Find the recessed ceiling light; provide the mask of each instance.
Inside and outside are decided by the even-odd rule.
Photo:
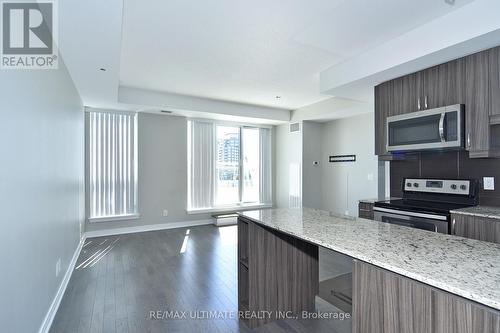
[[[106,69],[105,68],[101,68],[98,70],[102,71],[106,71]]]

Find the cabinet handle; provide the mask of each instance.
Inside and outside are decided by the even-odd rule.
[[[451,232],[452,235],[456,235],[455,228],[456,223],[456,219],[454,219],[456,218],[452,219]]]
[[[467,135],[467,147],[469,148],[471,147],[471,143],[470,132],[468,132]]]
[[[420,110],[421,109],[420,98],[421,97],[418,97],[417,104],[417,109]]]
[[[427,109],[428,107],[428,98],[426,94],[424,101],[424,108]]]

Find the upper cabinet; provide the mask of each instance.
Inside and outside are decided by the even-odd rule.
[[[385,125],[385,122],[388,116],[392,115],[394,107],[391,102],[392,98],[392,81],[388,81],[379,85],[375,87],[375,126],[376,130],[375,141],[375,153],[380,156],[387,155],[386,145],[387,129]]]
[[[386,149],[387,134],[386,119],[391,116],[456,104],[465,104],[465,147],[469,152],[470,158],[489,157],[500,157],[500,47],[487,50],[442,64],[414,73],[382,83],[375,88],[375,125],[376,145],[375,150],[380,159],[392,159],[393,157]]]
[[[479,156],[488,151],[489,147],[489,123],[490,91],[489,87],[490,81],[490,51],[484,51],[466,57],[466,120],[465,143],[470,155],[475,154]]]
[[[465,78],[466,72],[465,59],[459,59],[435,66],[420,72],[423,79],[421,98],[423,102],[423,109],[435,108],[455,104],[463,104],[465,97]]]

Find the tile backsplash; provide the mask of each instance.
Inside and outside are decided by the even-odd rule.
[[[402,181],[404,177],[442,178],[457,179],[461,178],[466,179],[476,179],[480,181],[480,205],[500,206],[500,159],[469,159],[467,151],[455,151],[451,152],[424,152],[408,155],[405,160],[390,161],[390,184],[391,196],[402,197]],[[495,190],[484,190],[482,185],[483,177],[495,177]]]

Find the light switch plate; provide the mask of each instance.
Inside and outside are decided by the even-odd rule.
[[[483,186],[484,190],[493,190],[495,189],[494,182],[494,177],[483,177]]]

